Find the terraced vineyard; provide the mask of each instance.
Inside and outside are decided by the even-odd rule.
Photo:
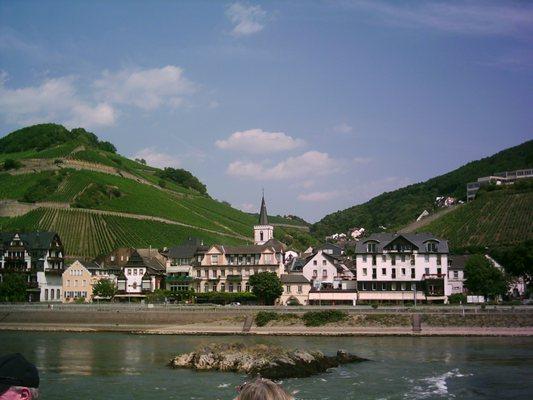
[[[63,241],[68,256],[89,259],[118,247],[149,247],[160,248],[177,244],[191,236],[202,238],[207,243],[241,244],[245,242],[232,237],[222,236],[201,230],[153,221],[147,221],[108,215],[102,215],[76,210],[38,209],[23,216],[12,218],[0,218],[0,230],[5,231],[19,230],[23,231],[42,230],[50,230],[58,232]]]
[[[451,243],[453,247],[480,246],[489,246],[519,243],[529,239],[533,239],[533,192],[516,192],[509,190],[498,191],[485,193],[475,200],[440,218],[424,227],[419,231],[431,232],[439,236],[447,238]]]
[[[142,247],[151,245],[157,247],[174,245],[190,236],[202,237],[207,242],[229,244],[249,242],[252,236],[252,228],[258,218],[211,198],[206,194],[203,184],[187,171],[171,170],[164,171],[124,157],[117,153],[112,144],[100,141],[95,135],[82,129],[68,130],[61,125],[42,124],[18,130],[0,139],[0,200],[5,199],[37,203],[40,208],[18,217],[0,219],[0,230],[53,230],[59,233],[66,246],[67,254],[89,258],[122,246]],[[302,249],[307,247],[313,238],[297,233],[290,235],[290,226],[276,229],[276,237],[290,239]],[[6,159],[18,159],[23,165],[16,175],[1,170]],[[11,203],[5,209],[11,213],[18,208]],[[279,217],[280,222],[290,225],[292,221]],[[68,203],[72,207],[66,210],[63,205],[53,203]],[[159,218],[166,221],[153,221],[152,217]],[[47,163],[38,160],[47,158]],[[24,159],[39,159],[30,161]]]

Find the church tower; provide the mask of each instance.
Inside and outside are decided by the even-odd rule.
[[[259,245],[263,244],[274,237],[273,234],[274,227],[268,223],[268,219],[265,201],[263,193],[260,212],[258,225],[254,225],[254,244]]]

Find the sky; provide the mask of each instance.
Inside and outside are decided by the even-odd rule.
[[[81,126],[114,143],[122,155],[146,159],[150,165],[186,168],[206,184],[211,196],[246,211],[258,212],[263,187],[270,214],[296,214],[313,223],[327,214],[363,202],[380,193],[425,180],[533,138],[533,1],[370,1],[360,0],[318,1],[77,1],[0,1],[0,136],[32,123],[57,122],[71,128]]]

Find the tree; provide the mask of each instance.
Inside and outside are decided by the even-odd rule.
[[[19,161],[12,159],[6,159],[4,162],[3,169],[6,170],[17,169],[21,167],[21,163]]]
[[[503,272],[494,266],[484,255],[477,254],[470,257],[465,264],[465,285],[471,294],[482,295],[488,298],[494,298],[506,294],[508,290],[508,284]]]
[[[0,283],[0,301],[13,302],[22,302],[27,300],[26,293],[26,280],[24,275],[16,273],[10,273],[4,275],[2,283]]]
[[[533,240],[528,240],[513,247],[509,247],[496,249],[491,252],[492,257],[503,266],[507,274],[513,277],[522,278],[528,287],[531,286],[533,279]]]
[[[104,298],[113,298],[116,292],[116,289],[114,284],[111,280],[107,279],[100,279],[93,287],[93,297],[98,296]]]
[[[255,274],[250,277],[249,282],[252,288],[252,293],[255,294],[262,304],[273,305],[276,299],[283,293],[283,289],[281,281],[275,272],[262,272],[261,273]]]

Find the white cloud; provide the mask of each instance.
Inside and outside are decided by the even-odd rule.
[[[351,159],[354,164],[367,164],[371,162],[372,162],[372,158],[366,157],[355,157]]]
[[[326,153],[315,151],[310,151],[295,157],[290,157],[273,166],[269,166],[264,163],[236,161],[231,163],[228,167],[227,172],[231,176],[261,180],[274,180],[303,179],[307,180],[311,177],[324,176],[339,171],[342,163],[333,159]]]
[[[344,193],[340,191],[317,191],[315,192],[300,194],[297,197],[298,200],[305,202],[326,202],[331,200],[337,198]]]
[[[185,77],[181,68],[173,65],[169,65],[164,67],[142,70],[122,70],[115,73],[104,71],[103,76],[94,83],[94,85],[100,98],[112,103],[132,105],[147,110],[152,110],[161,106],[178,107],[184,104],[184,96],[193,93],[196,89],[194,84]]]
[[[348,124],[344,122],[334,127],[333,129],[335,132],[347,134],[353,132],[353,127]]]
[[[351,3],[356,6],[368,10],[390,24],[408,27],[424,27],[454,33],[484,35],[509,35],[513,34],[526,35],[533,25],[533,7],[526,2],[492,2],[484,1],[446,2],[415,2],[411,4],[388,2],[361,0]]]
[[[218,140],[214,143],[218,148],[228,150],[236,150],[249,153],[264,153],[290,150],[301,146],[306,143],[302,140],[291,137],[282,132],[268,132],[261,129],[250,129],[250,130],[234,132],[226,140]]]
[[[155,147],[149,147],[138,151],[132,158],[137,158],[146,160],[147,165],[153,166],[161,168],[168,167],[177,167],[180,165],[180,161],[177,157],[161,152],[157,151]]]
[[[244,36],[253,34],[259,32],[264,29],[264,24],[267,14],[260,5],[249,5],[237,2],[230,5],[225,14],[234,26],[231,33],[235,36]]]
[[[111,125],[115,123],[116,113],[112,106],[104,102],[93,104],[81,98],[75,86],[75,79],[71,77],[63,77],[44,80],[41,84],[14,89],[6,87],[7,75],[4,71],[0,76],[0,114],[6,121],[19,124],[28,124],[42,122],[60,121],[70,126],[79,126],[90,127]]]
[[[241,203],[240,209],[245,212],[257,212],[257,205],[255,205],[251,203],[243,203],[242,205]]]

